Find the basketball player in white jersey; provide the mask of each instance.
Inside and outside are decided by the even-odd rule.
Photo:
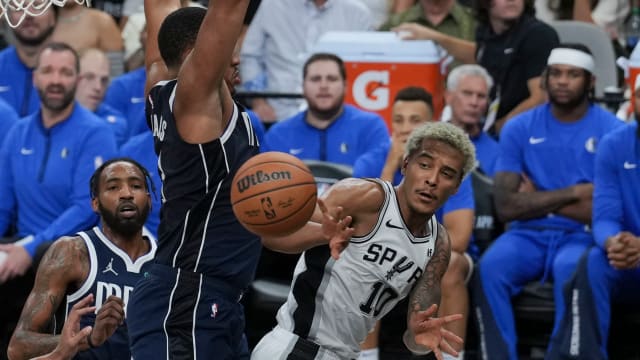
[[[461,318],[460,314],[435,317],[440,299],[440,282],[449,262],[451,247],[447,233],[435,219],[435,212],[458,187],[475,163],[474,148],[467,135],[453,125],[442,123],[428,123],[414,131],[407,142],[402,168],[404,179],[397,187],[376,179],[346,179],[332,186],[323,196],[310,222],[292,235],[276,238],[263,238],[263,243],[271,249],[284,252],[303,252],[296,267],[288,301],[279,309],[277,327],[264,337],[253,351],[252,360],[291,359],[353,359],[358,356],[359,346],[373,326],[403,298],[410,295],[410,306],[408,310],[408,329],[403,338],[408,349],[418,355],[433,351],[437,359],[442,359],[442,351],[457,355],[450,342],[461,344],[462,340],[442,326]]]

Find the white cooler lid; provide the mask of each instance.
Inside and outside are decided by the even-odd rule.
[[[437,63],[447,55],[443,49],[434,42],[429,40],[403,40],[394,32],[368,31],[329,31],[322,35],[312,49],[312,53],[323,52],[333,53],[341,57],[344,61],[410,63]]]

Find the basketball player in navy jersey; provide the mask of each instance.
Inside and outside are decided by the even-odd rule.
[[[357,359],[360,344],[378,321],[403,298],[410,297],[407,319],[407,331],[403,338],[408,349],[418,355],[433,351],[437,359],[442,359],[442,351],[458,356],[451,344],[460,345],[463,340],[442,326],[463,317],[459,314],[435,317],[441,294],[440,283],[450,258],[451,244],[445,229],[435,219],[436,210],[458,189],[461,182],[475,164],[475,150],[467,135],[460,129],[448,123],[439,122],[426,124],[416,129],[408,139],[402,166],[403,180],[397,187],[377,179],[345,179],[332,186],[323,196],[311,220],[300,230],[289,236],[263,239],[264,245],[279,252],[303,252],[296,267],[289,298],[277,314],[278,325],[257,344],[252,355],[252,360],[293,359],[312,360]]]
[[[158,358],[185,359],[203,358],[232,359],[249,356],[244,337],[244,314],[239,299],[253,278],[261,249],[260,239],[246,230],[235,218],[230,203],[231,182],[238,168],[258,151],[258,144],[248,117],[233,100],[224,79],[240,32],[249,0],[211,0],[207,10],[198,8],[179,8],[179,0],[146,0],[144,5],[148,36],[145,58],[147,72],[146,95],[146,114],[148,124],[153,131],[160,175],[163,182],[161,219],[158,232],[159,242],[156,263],[149,272],[150,276],[139,282],[129,304],[128,321],[133,358],[152,359]]]
[[[29,359],[56,349],[60,337],[55,334],[55,314],[60,304],[65,304],[67,314],[77,302],[89,294],[94,295],[96,311],[82,317],[81,327],[92,326],[92,330],[81,344],[77,359],[130,359],[127,330],[124,322],[127,300],[135,284],[148,267],[155,253],[155,241],[143,235],[143,226],[150,209],[150,198],[147,180],[149,176],[146,170],[131,159],[119,158],[107,161],[96,170],[91,178],[92,208],[100,215],[102,227],[96,227],[89,231],[79,233],[74,237],[64,237],[54,242],[45,255],[38,269],[34,286],[28,298],[9,346],[8,352],[10,359]]]

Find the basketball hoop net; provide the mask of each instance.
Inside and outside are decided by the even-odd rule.
[[[8,25],[13,28],[18,27],[27,16],[39,16],[46,12],[52,4],[60,7],[64,6],[66,0],[0,0],[0,18],[4,17]],[[21,13],[19,17],[14,23],[9,14],[10,11]],[[81,5],[86,4],[90,8],[90,0],[72,0]]]

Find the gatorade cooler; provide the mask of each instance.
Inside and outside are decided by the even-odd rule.
[[[345,101],[362,109],[380,114],[390,128],[391,122],[391,110],[393,99],[399,90],[408,86],[421,86],[432,94],[434,106],[434,119],[438,119],[444,106],[444,60],[447,53],[432,41],[412,40],[402,40],[395,32],[357,32],[331,31],[321,36],[312,52],[327,52],[336,54],[345,61],[348,88],[345,95]]]
[[[630,55],[628,59],[622,57],[616,60],[619,67],[623,68],[626,78],[626,82],[628,86],[628,93],[631,100],[627,108],[626,113],[617,115],[625,119],[627,119],[633,115],[634,107],[634,100],[633,102],[634,91],[633,91],[635,83],[636,78],[640,73],[640,42],[634,49]]]
[[[635,81],[638,74],[640,74],[640,47],[636,46],[632,52],[629,58],[628,63],[628,78],[627,80],[629,88],[632,90],[634,89]]]

